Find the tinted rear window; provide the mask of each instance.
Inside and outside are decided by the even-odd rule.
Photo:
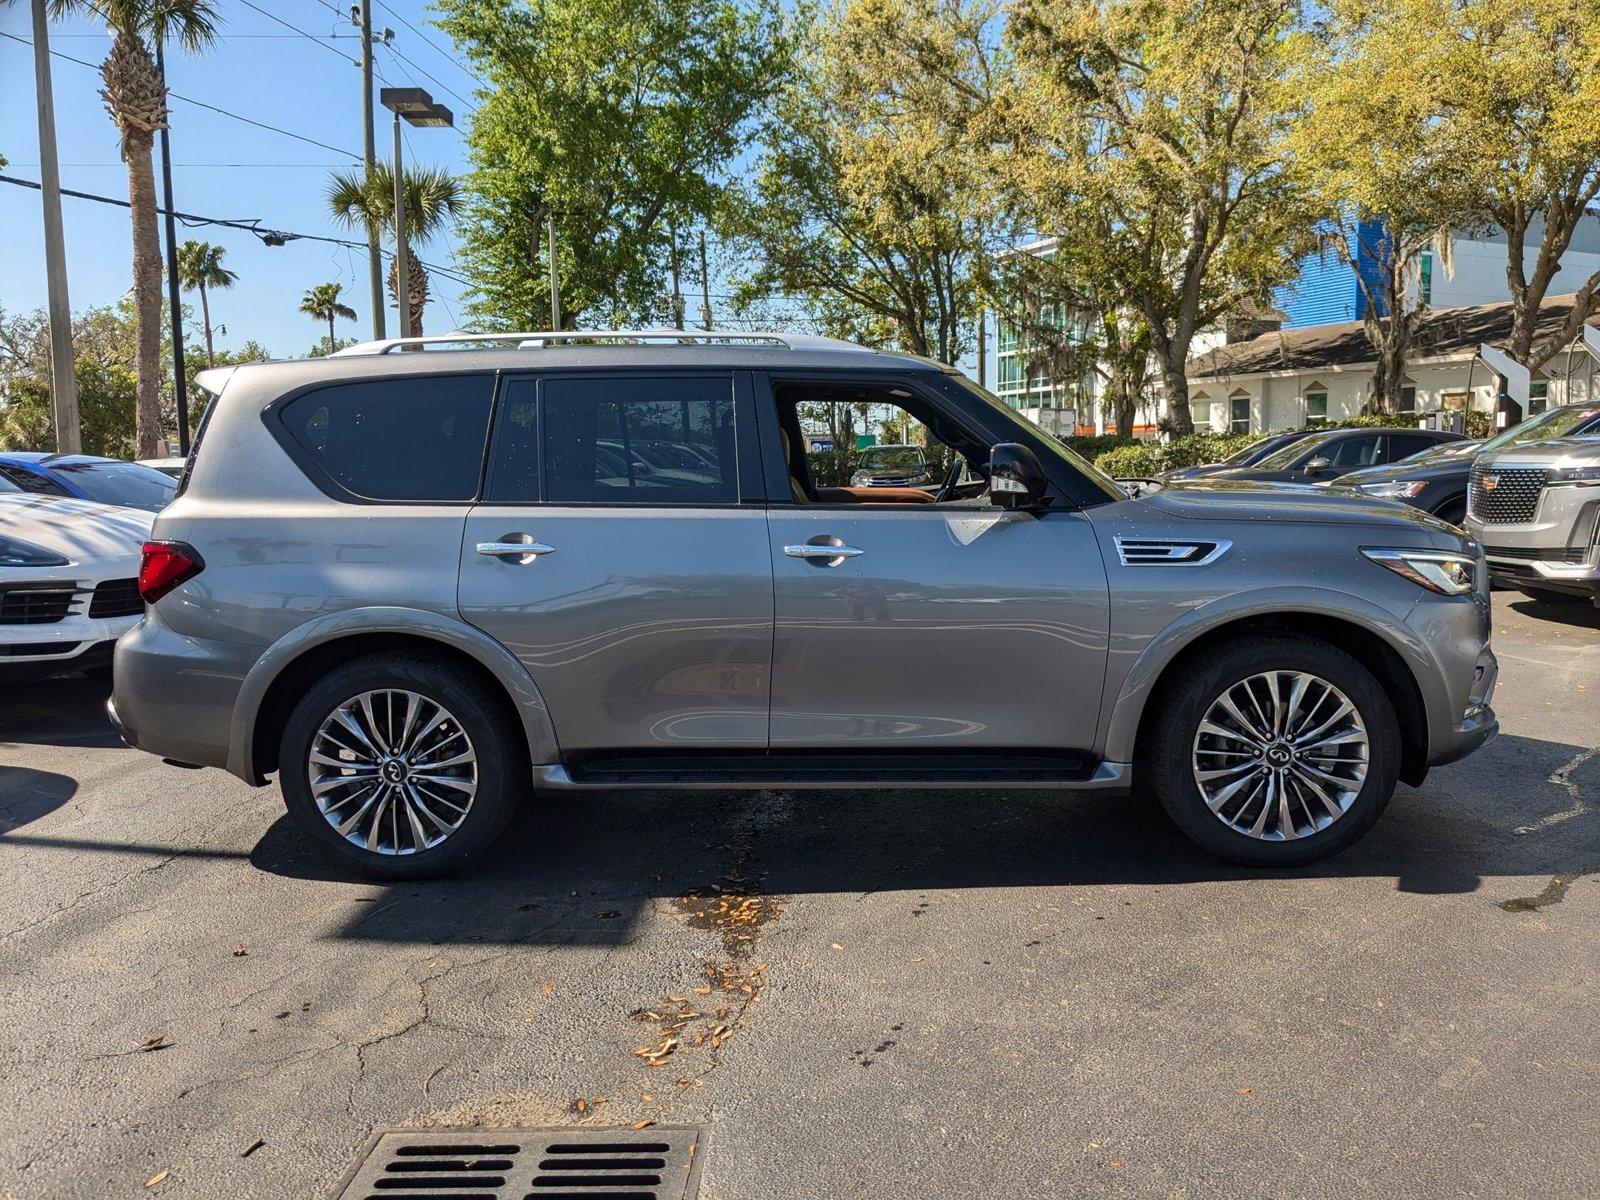
[[[477,495],[493,389],[491,375],[449,377],[423,376],[332,386],[299,396],[281,410],[282,425],[313,466],[342,489],[360,498],[393,501],[467,501]]]

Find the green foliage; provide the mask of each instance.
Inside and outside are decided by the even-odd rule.
[[[76,367],[83,453],[122,458],[132,457],[134,448],[134,411],[137,380],[129,367],[80,359]],[[32,377],[19,381],[10,392],[0,413],[0,449],[52,451],[56,448],[50,390],[47,379]]]
[[[970,340],[978,281],[985,267],[985,231],[996,220],[990,144],[982,122],[997,54],[988,31],[996,12],[988,0],[843,0],[833,10],[798,22],[806,47],[762,131],[762,157],[749,201],[732,222],[739,245],[748,247],[756,265],[739,290],[744,302],[774,291],[796,297],[807,311],[821,316],[831,332],[954,364]]]
[[[1116,477],[1148,477],[1169,470],[1217,462],[1268,435],[1260,434],[1207,433],[1182,436],[1163,442],[1158,441],[1125,443],[1091,459],[1101,470]]]
[[[1104,452],[1093,461],[1099,469],[1115,478],[1133,478],[1154,476],[1164,470],[1159,443],[1150,442],[1128,445]]]
[[[1059,439],[1070,449],[1091,462],[1095,461],[1100,455],[1110,450],[1131,446],[1144,445],[1139,440],[1114,434],[1080,435],[1063,437]]]
[[[1474,439],[1487,439],[1493,436],[1496,432],[1492,415],[1470,410],[1465,413],[1465,423],[1464,432],[1466,437]]]
[[[553,210],[557,227],[561,308],[566,325],[591,316],[607,323],[646,311],[662,288],[666,223],[674,215],[682,227],[716,210],[722,196],[722,174],[745,145],[747,121],[777,83],[789,48],[773,9],[723,0],[440,0],[440,23],[487,85],[468,136],[473,170],[467,178],[460,263],[472,282],[467,309],[480,326],[502,329],[537,328],[548,323],[548,262],[544,253],[543,222]]]
[[[221,265],[227,251],[220,246],[195,240],[188,240],[177,247],[177,272],[181,287],[186,290],[230,288],[237,280],[237,275]]]
[[[327,193],[328,210],[345,227],[363,232],[383,233],[392,231],[394,212],[394,179],[390,165],[379,160],[369,176],[360,168],[340,169],[331,173]],[[425,243],[441,231],[460,206],[462,191],[460,181],[440,167],[406,167],[403,172],[403,205],[408,245]]]

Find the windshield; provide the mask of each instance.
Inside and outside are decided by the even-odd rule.
[[[1479,440],[1466,440],[1440,443],[1413,454],[1398,461],[1406,463],[1418,463],[1451,459],[1462,457],[1471,457],[1477,454],[1482,444]]]
[[[1252,442],[1220,460],[1223,465],[1246,465],[1249,460],[1277,443],[1279,439],[1266,439],[1266,446],[1260,441]]]
[[[0,493],[9,493],[20,492],[24,490],[0,474]]]
[[[1490,452],[1506,446],[1515,446],[1538,440],[1566,436],[1591,421],[1600,418],[1600,405],[1588,404],[1576,404],[1556,407],[1529,419],[1485,442],[1480,448],[1480,452]]]
[[[924,455],[919,448],[906,446],[886,446],[866,449],[860,456],[860,466],[865,469],[904,469],[921,468],[925,463]]]
[[[1024,429],[1050,453],[1070,464],[1072,468],[1096,485],[1111,499],[1128,499],[1129,493],[1105,473],[1054,437],[1044,435],[1040,428],[1003,403],[989,391],[966,376],[952,372],[948,377],[969,392],[978,397],[1010,424]]]
[[[48,463],[48,468],[71,479],[89,499],[105,504],[158,511],[172,499],[177,489],[177,481],[160,471],[135,463],[108,461],[94,462]]]
[[[1303,455],[1314,451],[1332,441],[1340,431],[1294,440],[1260,459],[1254,466],[1264,469],[1281,469],[1288,466]]]

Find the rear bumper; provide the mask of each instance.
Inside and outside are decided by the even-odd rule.
[[[245,673],[260,653],[255,647],[190,638],[173,632],[152,612],[117,642],[113,670],[113,691],[107,714],[126,744],[161,757],[195,765],[224,767],[228,764],[233,711]]]

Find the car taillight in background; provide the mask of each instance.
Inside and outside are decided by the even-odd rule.
[[[178,586],[199,574],[205,565],[198,552],[186,543],[174,541],[148,541],[143,544],[137,591],[147,604],[153,604]]]

